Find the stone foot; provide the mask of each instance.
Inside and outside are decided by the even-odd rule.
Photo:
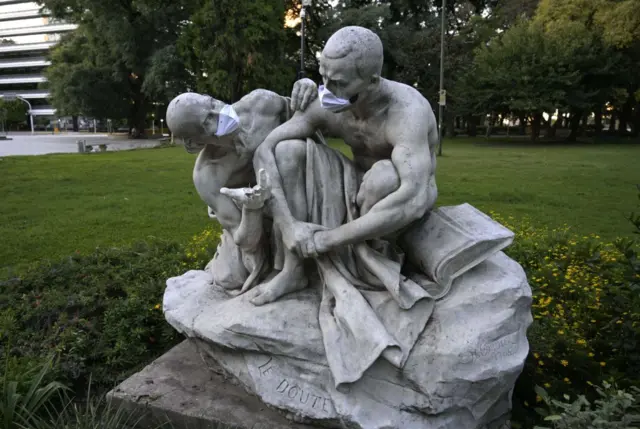
[[[304,289],[308,284],[308,280],[305,275],[303,267],[301,266],[291,270],[284,270],[279,273],[269,281],[258,286],[249,292],[249,299],[252,304],[259,306],[272,302],[287,294]]]

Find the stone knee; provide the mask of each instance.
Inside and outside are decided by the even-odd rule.
[[[400,179],[394,166],[390,160],[383,160],[375,163],[371,168],[364,176],[357,196],[356,201],[360,209],[360,215],[364,215],[378,202],[399,188],[400,184]]]
[[[306,168],[306,142],[303,140],[285,140],[277,143],[274,154],[277,166],[281,176]]]
[[[298,220],[303,221],[307,221],[307,206],[305,181],[306,171],[306,140],[286,140],[277,144],[274,152],[277,167],[281,178],[282,184],[286,199],[292,214]]]

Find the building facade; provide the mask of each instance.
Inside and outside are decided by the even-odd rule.
[[[59,41],[61,35],[75,29],[77,25],[54,21],[36,2],[21,0],[0,0],[0,97],[8,96],[13,97],[17,96],[29,102],[33,108],[31,112],[34,117],[55,117],[57,111],[50,105],[49,98],[50,94],[45,85],[47,80],[44,74],[45,68],[50,65],[47,55],[48,51]]]

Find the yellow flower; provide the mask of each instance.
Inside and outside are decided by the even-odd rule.
[[[564,333],[564,330],[559,330],[556,332],[560,335],[564,335],[565,331]]]
[[[590,357],[594,357],[594,353],[591,352],[587,355]]]
[[[161,308],[161,304],[157,304],[153,307],[157,310]]]
[[[577,341],[576,339],[576,343],[579,345],[584,345],[586,344],[586,340],[582,339],[578,339]]]
[[[551,384],[549,383],[544,383],[544,387],[546,388],[550,388],[551,386]]]
[[[544,362],[541,360],[539,362],[538,360],[538,364],[541,366],[544,366]]]
[[[606,362],[602,361],[601,360],[600,365],[601,367],[605,367],[606,366]]]
[[[570,363],[566,360],[561,360],[561,364],[565,367],[567,367],[569,364]]]
[[[539,359],[540,355],[537,353],[535,353],[533,354],[536,359]]]
[[[569,379],[570,378],[565,377],[563,380],[567,383],[571,384],[569,383],[571,383]]]

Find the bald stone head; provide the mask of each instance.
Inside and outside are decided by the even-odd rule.
[[[184,140],[185,148],[191,153],[197,153],[207,144],[215,144],[218,139],[215,135],[217,130],[219,113],[226,104],[209,96],[195,93],[183,93],[173,99],[169,104],[166,115],[166,122],[174,137]]]
[[[370,30],[357,26],[347,26],[339,30],[330,37],[323,50],[320,59],[320,71],[325,87],[338,97],[348,99],[354,104],[360,94],[369,90],[379,82],[383,64],[383,45],[377,34]]]

